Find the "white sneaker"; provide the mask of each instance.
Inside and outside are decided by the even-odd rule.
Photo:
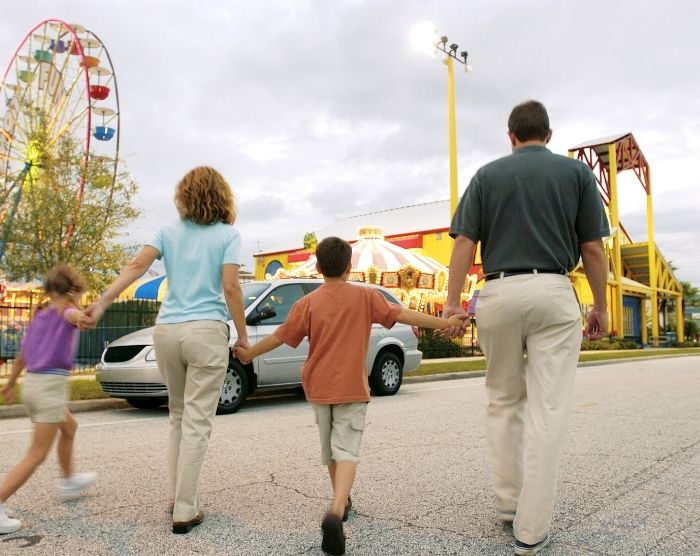
[[[97,478],[97,473],[91,472],[84,473],[75,473],[69,478],[63,480],[60,489],[60,495],[63,500],[70,500],[79,496],[81,492],[93,484]]]
[[[7,514],[4,505],[0,503],[0,534],[7,534],[15,532],[21,528],[21,521],[17,519],[10,518]]]

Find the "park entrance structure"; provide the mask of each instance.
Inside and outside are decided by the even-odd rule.
[[[651,174],[649,165],[631,132],[589,141],[569,149],[569,156],[580,160],[589,166],[595,175],[601,195],[608,209],[612,234],[606,243],[606,251],[609,263],[608,291],[611,319],[610,327],[626,337],[639,338],[643,344],[659,345],[659,314],[670,299],[676,302],[676,330],[678,342],[684,339],[682,301],[683,291],[670,266],[654,243],[654,229],[652,199]],[[632,170],[646,194],[647,242],[633,242],[619,222],[618,172]],[[651,312],[651,338],[647,338],[646,298],[650,300]],[[589,288],[577,290],[582,303],[593,302]],[[571,274],[580,278],[586,277],[580,264]],[[574,283],[587,285],[585,278]]]

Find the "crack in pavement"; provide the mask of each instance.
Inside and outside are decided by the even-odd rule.
[[[698,523],[700,523],[700,517],[683,526],[676,530],[670,532],[666,535],[659,538],[656,543],[652,546],[646,554],[649,555],[653,554],[653,551],[664,541],[678,534],[682,534],[686,530]],[[696,547],[699,546],[695,543],[691,543]],[[681,535],[685,538],[690,541],[685,535]]]
[[[572,523],[561,529],[564,531],[569,530],[575,524],[589,518],[598,513],[602,510],[610,507],[616,502],[628,494],[636,490],[649,481],[660,478],[662,474],[670,469],[674,461],[684,456],[694,448],[700,445],[700,439],[691,444],[683,447],[661,458],[656,460],[650,465],[632,474],[613,486],[623,488],[615,495],[608,498],[603,497],[597,502],[597,507],[588,513],[578,517],[571,517]],[[648,476],[650,472],[660,467],[663,466],[650,476]]]

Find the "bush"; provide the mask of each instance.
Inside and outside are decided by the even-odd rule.
[[[621,339],[620,340],[608,338],[604,338],[599,340],[591,340],[583,339],[581,346],[581,350],[610,350],[633,349],[639,349],[640,345],[633,341]]]
[[[421,329],[418,345],[418,349],[423,352],[423,359],[431,359],[457,357],[464,357],[482,354],[478,346],[464,345],[462,338],[449,338],[432,329]]]

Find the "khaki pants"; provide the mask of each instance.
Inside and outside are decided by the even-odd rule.
[[[159,369],[164,378],[169,394],[170,429],[168,455],[168,472],[169,494],[174,501],[173,521],[183,522],[193,519],[199,511],[198,486],[200,472],[207,449],[213,422],[228,363],[228,328],[224,322],[210,320],[203,320],[172,324],[160,324],[155,327],[154,342]]]
[[[498,509],[502,512],[517,512],[513,526],[516,539],[531,545],[543,539],[550,527],[560,449],[570,411],[573,385],[582,336],[582,327],[580,309],[569,279],[565,276],[549,274],[525,274],[488,281],[480,294],[477,309],[477,323],[480,342],[487,360],[486,391],[487,400],[486,415],[487,436],[492,476]]]

